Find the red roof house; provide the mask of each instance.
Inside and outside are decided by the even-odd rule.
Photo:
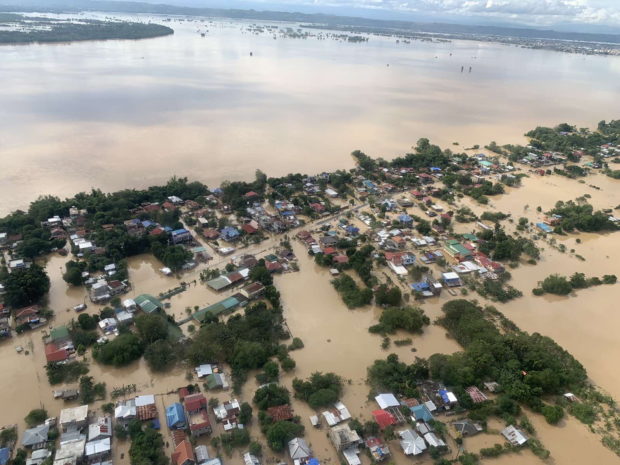
[[[69,353],[67,349],[63,347],[64,348],[60,348],[54,343],[50,343],[45,345],[45,351],[46,359],[48,363],[54,362],[58,362],[66,360],[69,358]]]
[[[273,422],[290,420],[294,417],[292,409],[290,405],[286,404],[287,405],[276,406],[268,408],[266,412],[273,420]]]
[[[374,410],[372,414],[376,422],[382,430],[389,426],[396,424],[397,422],[394,416],[390,412],[383,410]]]

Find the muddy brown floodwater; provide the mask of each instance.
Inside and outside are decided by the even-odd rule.
[[[566,120],[581,127],[593,127],[599,120],[617,118],[617,96],[620,89],[620,57],[587,56],[469,41],[396,43],[393,38],[371,37],[368,43],[355,44],[344,41],[283,39],[241,32],[249,23],[220,21],[205,27],[207,21],[169,23],[175,35],[143,41],[98,41],[69,44],[2,46],[2,111],[0,115],[0,185],[11,185],[0,199],[0,213],[5,214],[43,194],[68,196],[93,187],[109,191],[162,183],[174,173],[216,185],[225,179],[250,179],[258,167],[274,177],[292,172],[312,173],[353,166],[350,152],[356,149],[389,159],[406,151],[422,136],[447,148],[456,141],[464,147],[496,141],[501,144],[523,142],[522,134],[538,125],[554,125]],[[127,18],[161,23],[162,17],[132,16]],[[461,66],[472,67],[472,73],[460,73]],[[205,38],[196,31],[210,29]]]

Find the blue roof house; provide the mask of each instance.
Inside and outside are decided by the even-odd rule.
[[[348,225],[345,229],[347,234],[353,236],[355,236],[359,234],[359,228],[356,227],[352,225]]]
[[[420,405],[417,405],[410,408],[412,414],[417,421],[422,420],[428,422],[434,419],[431,413],[424,403]]]
[[[222,238],[226,241],[230,242],[235,240],[239,238],[240,234],[238,230],[237,229],[233,227],[228,226],[223,228],[220,232]]]
[[[170,233],[173,244],[178,244],[190,241],[192,240],[192,237],[191,232],[186,229],[176,229],[178,230],[174,230]]]
[[[166,417],[168,428],[173,429],[184,429],[186,426],[186,419],[183,407],[180,403],[176,402],[166,407]]]
[[[1,448],[0,451],[0,465],[6,465],[8,462],[10,458],[10,450],[7,448]]]
[[[403,214],[399,215],[398,219],[401,224],[405,226],[411,226],[413,223],[413,218],[410,216],[406,214]]]

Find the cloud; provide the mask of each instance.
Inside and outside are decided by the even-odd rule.
[[[543,25],[558,23],[572,23],[603,24],[620,26],[620,0],[279,0],[284,3],[311,5],[318,7],[360,8],[364,9],[397,11],[409,13],[418,13],[465,16],[480,16]]]

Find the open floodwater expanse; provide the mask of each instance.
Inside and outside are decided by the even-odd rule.
[[[524,142],[523,133],[537,125],[554,125],[561,122],[593,127],[599,120],[620,118],[620,58],[573,55],[474,42],[431,43],[415,41],[409,44],[372,36],[367,43],[356,44],[332,40],[273,38],[271,34],[254,35],[246,31],[250,22],[173,21],[174,36],[138,41],[119,41],[0,47],[0,186],[0,215],[21,207],[42,194],[66,196],[94,187],[109,191],[161,183],[174,174],[216,185],[226,179],[250,179],[258,167],[270,175],[353,167],[350,151],[358,148],[371,155],[389,158],[403,153],[422,136],[442,146]],[[357,419],[368,420],[375,403],[367,400],[366,369],[373,361],[393,352],[405,360],[461,350],[442,328],[431,325],[413,338],[414,354],[409,346],[381,350],[381,337],[366,330],[377,321],[380,308],[349,311],[331,285],[328,271],[315,265],[300,244],[294,244],[301,271],[278,277],[275,283],[282,295],[286,321],[294,336],[301,337],[306,347],[293,353],[298,368],[281,381],[290,388],[293,377],[306,377],[316,371],[334,371],[347,380],[343,400]],[[571,234],[558,240],[587,260],[546,247],[540,264],[511,270],[514,284],[525,296],[497,307],[524,330],[551,336],[584,364],[594,383],[620,400],[618,286],[603,286],[581,290],[574,297],[534,297],[530,290],[550,273],[619,274],[620,246],[617,235]],[[34,331],[0,344],[0,425],[17,423],[22,433],[25,413],[41,404],[54,416],[64,405],[54,398],[42,368],[45,362],[41,332]],[[489,208],[518,216],[542,217],[533,211],[589,193],[595,209],[620,205],[620,182],[597,174],[583,184],[559,176],[524,178],[522,187],[492,199]],[[540,416],[530,415],[539,437],[552,454],[549,465],[618,464],[618,458],[572,416],[552,428]],[[177,396],[167,394],[186,383],[184,367],[165,374],[153,374],[142,360],[120,370],[91,363],[90,374],[111,388],[134,383],[142,394],[158,394],[159,412]],[[54,326],[68,323],[76,314],[67,310],[85,299],[85,290],[68,287],[61,277],[67,257],[53,255],[44,260],[52,283],[47,305],[56,311]],[[159,274],[160,264],[150,255],[129,258],[130,298],[145,292],[155,294],[178,285],[180,279]],[[293,406],[306,426],[306,438],[323,464],[340,462],[324,431],[309,427],[310,408],[295,399]],[[170,313],[182,319],[188,306],[212,304],[223,298],[200,284],[171,299]],[[483,462],[496,465],[530,465],[544,463],[528,450]],[[476,450],[503,441],[495,434],[466,439],[464,444]],[[390,442],[396,464],[433,462],[427,455],[413,460],[402,455],[397,442]],[[434,321],[449,295],[422,304],[427,315]],[[128,463],[128,443],[115,449],[115,464]],[[250,401],[256,386],[252,376],[239,399]],[[187,283],[197,279],[203,266],[182,276]],[[465,199],[459,203],[481,213],[483,208]],[[278,242],[272,238],[256,249],[264,252]],[[262,437],[255,420],[251,435]],[[238,454],[225,463],[243,463]],[[18,344],[27,350],[19,354],[12,348]],[[90,304],[89,314],[100,309]]]
[[[0,185],[11,186],[0,198],[0,214],[26,205],[40,194],[66,196],[95,187],[107,191],[157,184],[176,174],[215,185],[226,179],[251,179],[256,167],[273,176],[294,172],[311,173],[352,166],[350,152],[358,148],[371,155],[389,158],[405,153],[422,136],[445,147],[459,141],[462,147],[475,144],[523,142],[523,133],[537,125],[553,125],[566,120],[575,125],[593,127],[601,120],[617,118],[620,89],[620,57],[583,56],[471,41],[396,43],[396,39],[373,36],[365,43],[310,39],[273,39],[272,34],[252,34],[246,31],[252,22],[182,21],[169,22],[175,35],[139,41],[109,41],[0,47],[0,77],[3,91],[0,100]],[[125,19],[162,21],[165,17],[120,16]],[[282,29],[296,25],[272,22]]]

